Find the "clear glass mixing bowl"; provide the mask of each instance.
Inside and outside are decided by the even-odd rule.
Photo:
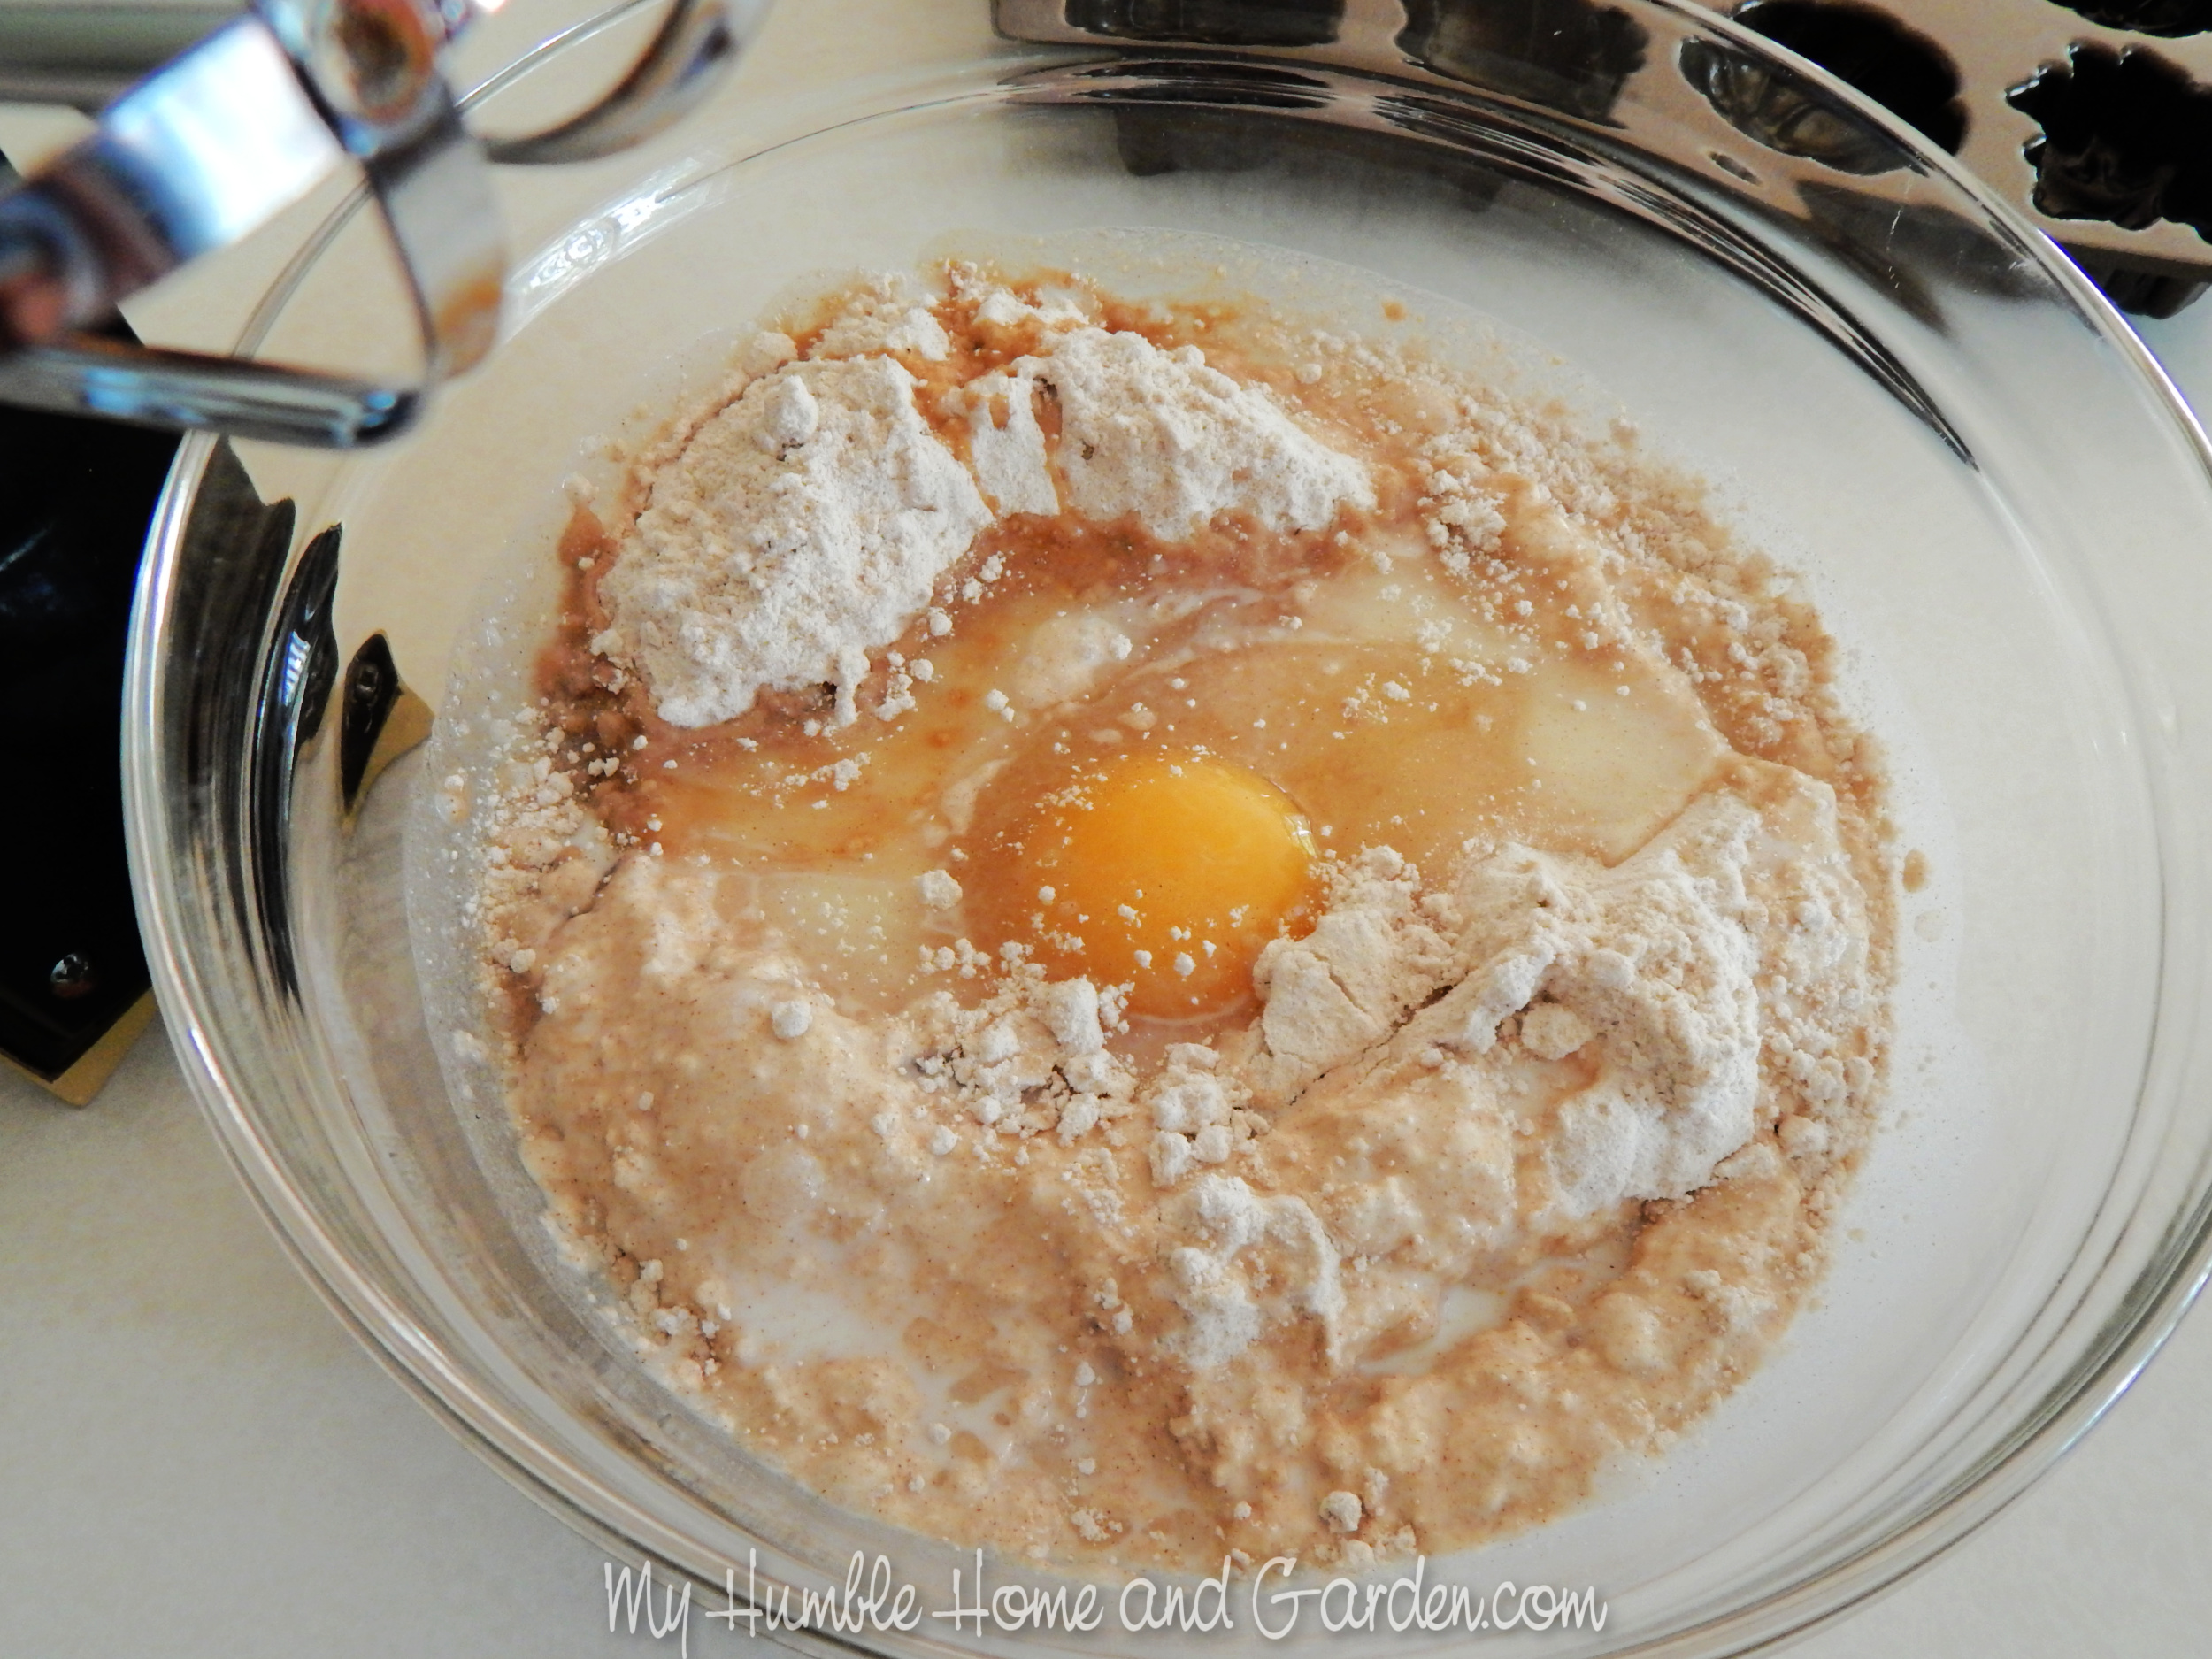
[[[853,1550],[881,1551],[939,1607],[957,1553],[841,1511],[756,1463],[647,1375],[550,1246],[494,1099],[446,1054],[466,1014],[424,972],[451,917],[421,869],[428,758],[452,735],[488,591],[548,560],[565,476],[718,368],[749,320],[810,273],[905,266],[948,247],[1039,246],[1129,227],[1230,238],[1295,280],[1330,269],[1487,315],[1618,399],[1658,443],[1732,491],[1849,647],[1851,694],[1893,752],[1901,844],[1925,853],[1931,879],[1905,900],[1893,1114],[1858,1186],[1833,1276],[1778,1355],[1666,1460],[1553,1527],[1430,1570],[1433,1578],[1594,1586],[1611,1609],[1604,1630],[1525,1637],[1551,1654],[1740,1652],[1791,1633],[1894,1582],[2013,1498],[2112,1402],[2181,1314],[2205,1267],[2212,1134],[2203,1011],[2206,782],[2212,778],[2212,498],[2204,437],[2138,342],[2071,266],[1912,134],[1738,28],[1665,0],[1614,0],[1601,30],[1450,28],[1456,9],[1416,6],[1402,74],[1188,56],[1038,52],[788,102],[728,99],[629,161],[518,183],[509,209],[542,243],[513,281],[511,340],[401,443],[350,457],[188,441],[157,520],[132,638],[127,767],[135,878],[165,1014],[211,1120],[251,1189],[330,1302],[428,1403],[525,1487],[627,1556],[645,1552],[719,1589],[726,1567],[806,1586],[841,1582]],[[243,348],[308,361],[371,357],[390,281],[364,219],[341,212],[269,297]],[[982,1638],[946,1626],[845,1639],[885,1652],[1159,1650],[1110,1623],[1094,1637]],[[1409,1653],[1435,1640],[1409,1633],[1335,1643]],[[1244,1620],[1192,1646],[1265,1647]]]

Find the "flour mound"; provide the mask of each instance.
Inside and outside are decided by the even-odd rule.
[[[852,295],[807,352],[809,358],[839,358],[867,354],[907,351],[930,362],[942,362],[949,356],[950,340],[934,314],[912,293],[912,284],[900,273],[891,273],[863,287]]]
[[[759,691],[836,684],[839,724],[849,724],[869,650],[887,646],[930,602],[933,586],[993,517],[967,471],[925,423],[916,405],[914,377],[890,357],[792,363],[752,383],[741,397],[705,422],[681,453],[655,475],[649,501],[603,588],[618,634],[647,677],[662,718],[680,727],[714,725],[749,710]]]
[[[1233,509],[1274,530],[1319,530],[1348,503],[1370,508],[1376,499],[1366,465],[1310,436],[1262,388],[1208,368],[1195,347],[1164,352],[1141,335],[1087,326],[1071,304],[1029,305],[998,289],[981,299],[979,317],[1041,330],[1035,353],[956,388],[948,411],[967,411],[969,465],[964,465],[920,412],[914,374],[892,352],[932,364],[950,355],[945,326],[903,278],[886,277],[855,289],[799,362],[787,336],[763,335],[741,364],[758,377],[650,472],[650,495],[600,590],[614,624],[594,645],[637,666],[663,718],[680,727],[708,726],[748,712],[761,690],[835,686],[837,726],[850,725],[871,653],[889,646],[933,603],[937,585],[998,517],[1070,511],[1100,522],[1133,517],[1162,539],[1186,539]],[[1049,440],[1036,403],[1041,388],[1059,403],[1059,434]]]
[[[1725,790],[1702,798],[1637,854],[1615,868],[1510,843],[1470,861],[1449,890],[1422,895],[1418,873],[1386,849],[1371,850],[1338,879],[1324,917],[1305,939],[1271,946],[1256,974],[1263,1008],[1237,1071],[1260,1103],[1272,1109],[1402,1093],[1409,1068],[1431,1068],[1480,1112],[1501,1113],[1509,1077],[1530,1064],[1582,1056],[1594,1075],[1565,1095],[1536,1131],[1559,1218],[1586,1217],[1626,1200],[1684,1198],[1713,1181],[1717,1167],[1755,1136],[1763,1033],[1797,1023],[1762,1006],[1757,987],[1780,964],[1763,961],[1755,938],[1763,913],[1746,880],[1778,858],[1791,869],[1839,864],[1831,821],[1802,810],[1776,816],[1802,844],[1788,846],[1754,803]],[[1864,964],[1838,956],[1804,976],[1805,995],[1847,1005]],[[1793,898],[1791,913],[1827,912]]]
[[[1211,1173],[1194,1184],[1176,1208],[1182,1233],[1199,1240],[1171,1251],[1171,1298],[1187,1316],[1187,1325],[1171,1343],[1194,1371],[1217,1370],[1249,1348],[1267,1328],[1300,1316],[1319,1321],[1328,1332],[1343,1313],[1346,1302],[1338,1250],[1310,1205],[1294,1194],[1259,1195],[1242,1179]]]
[[[1286,1104],[1315,1080],[1386,1040],[1404,1014],[1447,979],[1450,948],[1418,909],[1419,874],[1393,849],[1380,847],[1364,851],[1333,884],[1329,906],[1307,936],[1272,941],[1256,962],[1255,985],[1263,997],[1257,1051],[1246,1071],[1254,1093],[1266,1105]]]
[[[1002,514],[1030,513],[1050,515],[1059,511],[1058,495],[1049,466],[1047,439],[1037,416],[1031,381],[995,371],[968,383],[971,457],[979,485]]]
[[[1584,1216],[1625,1199],[1681,1199],[1712,1181],[1716,1166],[1753,1138],[1758,1094],[1762,1014],[1755,981],[1760,959],[1748,928],[1745,870],[1760,817],[1747,803],[1717,794],[1695,803],[1673,827],[1615,871],[1597,872],[1516,846],[1473,866],[1461,889],[1475,948],[1486,957],[1469,982],[1480,989],[1469,1006],[1460,1041],[1478,1054],[1493,1048],[1503,1015],[1519,1013],[1521,1046],[1547,1059],[1587,1048],[1598,1064],[1594,1080],[1561,1102],[1547,1156],[1563,1211]]]
[[[1243,510],[1269,529],[1313,531],[1328,526],[1345,504],[1371,508],[1376,498],[1364,465],[1324,444],[1294,422],[1263,388],[1243,384],[1210,367],[1194,346],[1164,351],[1140,334],[1083,326],[1056,335],[1042,352],[1013,364],[1000,396],[1014,393],[1018,408],[1007,431],[1025,433],[1034,416],[1018,407],[1023,384],[1047,387],[1060,403],[1061,429],[1056,458],[1070,510],[1095,521],[1134,516],[1148,534],[1164,540],[1187,539],[1225,511]],[[1010,468],[1040,451],[1010,437],[1002,464]],[[1038,495],[1033,477],[1020,487],[1025,495]]]

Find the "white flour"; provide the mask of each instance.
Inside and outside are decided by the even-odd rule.
[[[849,723],[869,650],[889,644],[929,603],[937,579],[964,554],[991,515],[967,472],[919,417],[911,374],[892,358],[791,364],[754,382],[739,399],[705,423],[678,457],[660,470],[621,558],[604,583],[617,635],[594,643],[606,653],[633,652],[652,687],[661,717],[680,726],[710,726],[747,711],[760,690],[835,683],[841,723]]]
[[[1542,1058],[1560,1058],[1594,1042],[1597,1077],[1560,1105],[1548,1160],[1563,1210],[1585,1216],[1623,1199],[1680,1199],[1710,1181],[1716,1165],[1753,1137],[1759,1078],[1758,953],[1747,927],[1744,871],[1758,815],[1737,797],[1718,793],[1697,802],[1678,823],[1616,870],[1604,872],[1515,847],[1471,867],[1459,896],[1469,915],[1471,955],[1480,957],[1459,1041],[1476,1054],[1492,1050],[1503,1018],[1522,1014],[1521,1044]]]
[[[927,307],[912,295],[912,283],[895,273],[857,290],[807,354],[813,358],[839,358],[878,352],[910,350],[928,362],[943,361],[949,353],[950,342],[941,325]]]
[[[1207,368],[1194,347],[1165,353],[1138,334],[1080,326],[1071,307],[1038,309],[987,295],[983,312],[1008,323],[1033,319],[1063,329],[1006,372],[979,376],[964,388],[974,477],[924,420],[913,375],[888,350],[941,362],[950,349],[942,325],[899,280],[886,278],[856,292],[802,361],[764,373],[652,472],[649,498],[603,588],[616,624],[594,648],[641,668],[663,718],[677,726],[709,726],[748,711],[760,690],[835,686],[838,726],[856,718],[855,689],[870,660],[931,607],[939,582],[997,516],[1069,510],[1100,522],[1132,517],[1161,538],[1185,537],[1225,511],[1244,511],[1271,529],[1321,529],[1346,505],[1374,504],[1366,465],[1323,444],[1292,421],[1266,392]],[[1034,407],[1039,386],[1059,399],[1061,435],[1049,444]]]
[[[1373,505],[1372,488],[1363,465],[1324,445],[1292,421],[1262,388],[1244,385],[1208,366],[1194,346],[1164,352],[1141,335],[1085,326],[1057,335],[1043,350],[977,384],[979,431],[984,408],[1010,404],[1010,417],[978,450],[979,474],[1002,500],[1020,499],[1025,511],[1056,511],[1030,388],[1047,388],[1060,403],[1061,434],[1056,457],[1069,510],[1097,522],[1134,516],[1148,534],[1166,541],[1186,538],[1226,510],[1244,511],[1271,530],[1316,530],[1332,522],[1342,504]]]
[[[1625,1199],[1681,1198],[1710,1181],[1715,1166],[1754,1136],[1761,1033],[1754,910],[1744,880],[1760,814],[1737,795],[1717,791],[1616,870],[1511,845],[1470,863],[1453,890],[1417,901],[1414,872],[1386,849],[1370,852],[1340,879],[1328,910],[1303,940],[1277,941],[1262,958],[1263,1010],[1243,1072],[1263,1104],[1283,1107],[1323,1079],[1356,1090],[1407,1058],[1457,1074],[1477,1109],[1498,1111],[1508,1067],[1582,1053],[1595,1064],[1593,1080],[1567,1095],[1543,1132],[1558,1212],[1583,1217]],[[1859,972],[1857,962],[1833,962],[1827,977],[1839,984]],[[1835,856],[1833,844],[1792,849],[1796,858]]]

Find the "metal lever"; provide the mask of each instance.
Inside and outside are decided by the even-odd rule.
[[[326,447],[353,447],[396,434],[419,411],[427,388],[479,362],[496,338],[504,265],[486,161],[554,162],[597,158],[649,137],[690,106],[737,55],[741,35],[722,0],[677,0],[644,58],[598,106],[545,133],[486,147],[468,134],[441,70],[444,45],[477,15],[469,0],[257,0],[257,6],[119,96],[103,111],[97,131],[0,201],[0,400],[166,427],[209,427],[237,435]],[[230,244],[298,198],[349,157],[361,166],[411,284],[426,366],[422,386],[387,387],[276,365],[132,348],[83,334],[124,298],[200,254]],[[634,0],[544,42],[526,64],[601,29],[641,4]],[[749,23],[764,7],[743,0]]]

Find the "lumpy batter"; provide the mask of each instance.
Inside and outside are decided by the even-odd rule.
[[[1827,635],[1785,580],[1705,516],[1694,486],[1430,360],[1247,306],[1127,306],[1068,276],[1013,281],[956,266],[857,286],[749,344],[720,396],[675,422],[601,511],[580,507],[559,551],[572,582],[538,705],[515,718],[505,783],[486,803],[480,913],[524,1154],[562,1227],[623,1291],[641,1351],[747,1446],[833,1499],[937,1537],[1045,1558],[1213,1568],[1228,1551],[1349,1564],[1459,1548],[1556,1516],[1615,1458],[1657,1450],[1755,1367],[1816,1280],[1832,1203],[1868,1133],[1886,1042],[1891,878],[1874,755],[1835,705]]]

